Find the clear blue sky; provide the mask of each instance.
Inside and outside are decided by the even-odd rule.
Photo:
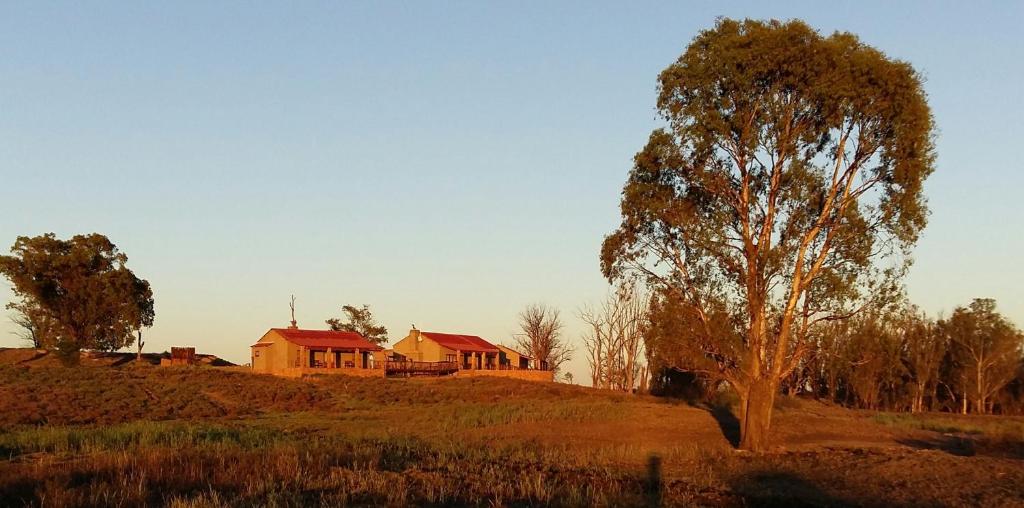
[[[4,251],[20,234],[104,232],[129,255],[129,266],[154,285],[158,317],[146,343],[151,351],[185,344],[241,362],[248,361],[248,347],[269,327],[287,324],[289,294],[297,294],[299,326],[318,327],[344,303],[369,303],[396,341],[413,322],[422,329],[477,334],[495,341],[507,340],[516,329],[516,312],[532,301],[560,307],[574,341],[582,329],[575,310],[605,293],[597,262],[600,241],[618,222],[618,196],[633,155],[658,123],[654,112],[655,76],[679,55],[698,30],[712,26],[716,17],[802,18],[826,33],[843,29],[922,70],[940,131],[938,169],[926,186],[933,212],[908,283],[912,299],[931,312],[947,311],[976,297],[995,297],[1003,311],[1024,326],[1021,191],[1024,175],[1014,151],[1023,133],[1024,11],[1020,2],[889,2],[802,2],[518,3],[246,2],[107,3],[3,2],[0,8],[0,246]],[[19,345],[7,320],[1,320],[0,346]],[[588,377],[581,351],[571,367],[578,380]],[[0,288],[0,305],[11,297]]]

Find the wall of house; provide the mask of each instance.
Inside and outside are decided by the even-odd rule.
[[[300,347],[289,342],[282,336],[271,329],[257,342],[261,344],[271,344],[267,346],[252,347],[252,368],[253,372],[270,373],[275,373],[287,368],[294,368],[300,358]],[[260,350],[260,357],[255,356],[255,350]]]
[[[507,360],[508,365],[515,367],[519,367],[521,355],[510,348],[506,348],[502,346],[498,346],[501,356],[501,360]]]
[[[399,341],[394,345],[393,350],[407,357],[410,361],[439,362],[448,361],[447,355],[456,355],[455,351],[444,347],[425,336],[422,336],[423,340],[417,340],[420,336],[419,331],[413,331],[408,335]]]
[[[259,347],[253,346],[251,349],[251,360],[252,370],[258,372],[266,372],[270,370],[268,363],[271,354],[269,346],[263,346]]]
[[[252,368],[254,372],[258,372],[271,373],[285,366],[281,356],[286,354],[286,345],[283,338],[272,332],[268,332],[257,342],[260,344],[271,344],[268,346],[254,346],[251,348]],[[260,356],[255,356],[258,351]]]

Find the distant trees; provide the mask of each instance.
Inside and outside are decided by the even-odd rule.
[[[932,410],[985,414],[993,412],[1020,413],[1024,408],[1024,375],[1024,335],[996,310],[994,300],[978,299],[966,307],[958,307],[950,318],[933,320],[908,303],[884,307],[872,307],[851,318],[823,324],[815,329],[813,340],[816,345],[814,352],[802,365],[801,375],[789,378],[783,383],[788,393],[803,392],[844,404],[863,408],[918,412]]]
[[[573,352],[571,344],[563,337],[562,332],[564,326],[558,310],[542,304],[530,304],[519,313],[519,321],[520,333],[514,335],[514,339],[518,350],[530,356],[537,362],[557,374],[563,364],[571,359]]]
[[[19,300],[7,306],[16,312],[15,320],[26,332],[36,346],[56,349],[66,364],[77,363],[81,349],[92,349],[110,351],[131,345],[136,331],[152,325],[155,317],[153,294],[148,282],[135,276],[126,266],[127,258],[109,239],[99,234],[77,235],[68,240],[57,239],[53,233],[35,237],[19,237],[11,248],[12,256],[0,256],[0,272],[12,282],[14,291]]]
[[[915,308],[904,314],[902,330],[905,347],[904,360],[909,378],[912,385],[910,411],[921,412],[926,409],[925,402],[934,400],[939,381],[940,370],[943,359],[949,348],[949,341],[947,335],[941,332],[937,324]]]
[[[613,291],[597,307],[585,306],[579,313],[587,328],[583,340],[591,373],[592,386],[602,388],[631,392],[635,390],[645,391],[649,377],[646,359],[645,339],[649,326],[648,312],[649,298],[632,284],[623,284]]]
[[[346,331],[359,333],[370,342],[379,345],[383,345],[388,342],[387,329],[376,322],[368,305],[365,304],[360,308],[350,305],[344,305],[341,311],[345,314],[345,318],[332,318],[325,321],[331,330],[338,331]]]
[[[660,297],[676,299],[697,322],[695,344],[740,397],[741,448],[757,451],[766,447],[774,400],[782,382],[799,369],[816,345],[808,341],[816,324],[851,314],[868,298],[889,299],[908,263],[908,253],[926,222],[927,212],[922,187],[934,168],[933,122],[919,75],[909,64],[889,58],[848,32],[823,36],[804,23],[723,19],[712,29],[701,32],[678,60],[660,74],[657,106],[667,126],[654,132],[636,157],[621,199],[622,225],[604,240],[601,257],[603,274],[612,281],[641,276]],[[715,328],[727,323],[730,333],[718,334]]]
[[[991,398],[1016,376],[1021,363],[1023,339],[1022,332],[995,310],[995,301],[991,299],[976,299],[967,307],[958,307],[949,319],[941,323],[940,327],[947,334],[952,344],[953,357],[960,370],[957,384],[963,394],[964,406],[969,399],[975,413],[985,414],[991,412]]]

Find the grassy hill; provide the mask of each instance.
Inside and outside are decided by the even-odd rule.
[[[283,379],[212,368],[163,368],[144,366],[29,367],[0,357],[0,504],[66,506],[158,505],[186,506],[429,505],[520,506],[741,505],[1011,506],[1024,504],[1024,475],[1020,443],[1024,441],[1024,419],[914,416],[851,411],[805,400],[781,399],[774,426],[775,451],[758,456],[733,451],[735,423],[725,411],[712,411],[662,399],[604,392],[580,387],[499,379],[376,379],[333,376],[306,380]]]

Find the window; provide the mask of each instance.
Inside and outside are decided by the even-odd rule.
[[[255,350],[255,355],[253,356],[258,357],[260,356],[260,352],[258,349],[256,352]]]

